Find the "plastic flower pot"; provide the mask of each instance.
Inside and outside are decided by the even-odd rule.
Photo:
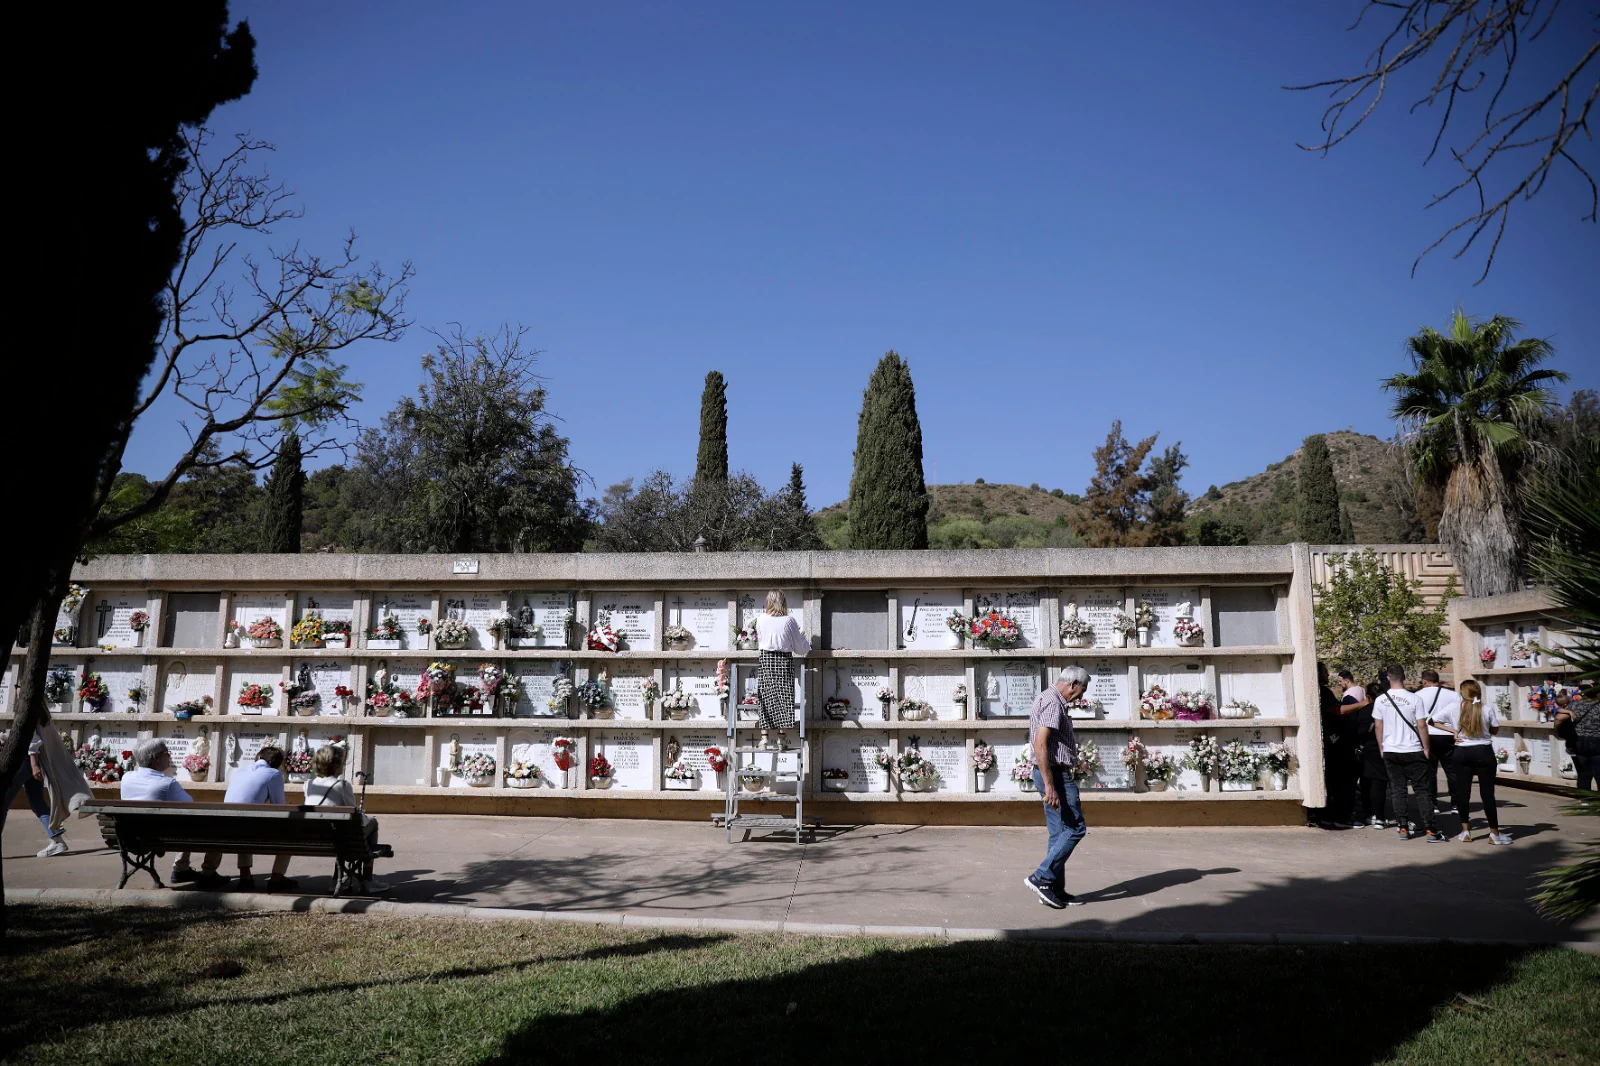
[[[505,782],[507,787],[518,789],[527,789],[536,788],[540,782],[538,778],[507,778]]]
[[[824,791],[837,792],[843,792],[847,790],[848,782],[848,778],[822,778],[822,786]]]
[[[1158,793],[1167,791],[1169,786],[1169,781],[1164,778],[1148,780],[1147,785],[1149,791]]]
[[[975,791],[979,793],[987,793],[991,791],[992,782],[990,775],[995,771],[989,770],[977,770],[975,773]]]
[[[1125,648],[1127,644],[1127,633],[1116,629],[1111,636],[1111,645],[1115,648]]]
[[[613,782],[613,777],[605,776],[607,777],[591,777],[591,786],[596,789],[602,790],[611,789]]]
[[[1151,644],[1151,634],[1149,628],[1138,628],[1138,645],[1142,647],[1149,647]]]
[[[467,778],[469,786],[482,788],[494,785],[494,776],[492,773],[471,776]]]
[[[282,637],[260,639],[256,638],[246,637],[246,640],[251,648],[256,649],[270,649],[282,647]]]
[[[695,776],[686,778],[665,778],[665,790],[684,791],[698,790],[700,785],[699,778]]]

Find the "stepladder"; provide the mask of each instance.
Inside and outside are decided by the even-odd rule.
[[[751,832],[792,833],[798,844],[812,832],[805,815],[810,743],[806,728],[803,667],[796,665],[795,725],[780,746],[777,731],[768,731],[764,745],[756,693],[756,664],[742,662],[730,664],[730,689],[725,702],[727,771],[725,775],[725,805],[722,813],[712,815],[713,822],[722,824],[731,844],[737,831],[748,841]]]

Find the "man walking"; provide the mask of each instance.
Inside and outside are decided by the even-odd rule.
[[[1421,672],[1422,686],[1416,694],[1421,704],[1423,717],[1428,720],[1429,777],[1437,795],[1437,772],[1442,766],[1446,776],[1446,796],[1450,796],[1449,786],[1452,770],[1452,758],[1455,745],[1455,735],[1451,731],[1459,721],[1461,699],[1458,693],[1442,686],[1438,672],[1432,669],[1426,669]]]
[[[1025,879],[1025,884],[1036,894],[1043,905],[1058,909],[1083,903],[1065,891],[1064,867],[1073,850],[1086,834],[1078,787],[1070,772],[1076,762],[1078,747],[1067,704],[1083,695],[1090,679],[1087,670],[1071,665],[1062,670],[1055,684],[1041,692],[1030,709],[1029,738],[1034,766],[1034,782],[1043,799],[1048,838],[1045,858],[1036,871]]]
[[[1389,779],[1389,796],[1392,815],[1400,823],[1397,832],[1402,839],[1410,839],[1411,833],[1408,823],[1407,784],[1411,786],[1419,799],[1421,823],[1429,842],[1446,842],[1447,838],[1434,828],[1434,783],[1429,761],[1427,735],[1418,728],[1424,718],[1421,701],[1403,686],[1405,674],[1402,667],[1395,665],[1387,669],[1389,688],[1377,697],[1374,708],[1375,734],[1382,752]]]

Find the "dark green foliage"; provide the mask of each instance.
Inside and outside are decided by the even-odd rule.
[[[1211,514],[1206,514],[1199,517],[1194,526],[1193,539],[1195,543],[1204,546],[1243,546],[1249,543],[1248,533],[1244,527],[1236,523],[1219,518]]]
[[[299,435],[291,429],[285,435],[273,466],[265,481],[258,531],[260,538],[258,550],[267,553],[300,553],[301,539],[304,489],[306,477],[302,467],[302,453]]]
[[[696,482],[726,481],[729,475],[729,456],[727,436],[727,409],[725,380],[720,372],[713,370],[706,375],[702,399],[699,442],[695,476]]]
[[[794,466],[787,487],[769,495],[751,475],[741,471],[719,481],[678,483],[666,471],[656,471],[636,486],[632,479],[609,487],[602,499],[589,501],[589,507],[598,519],[591,546],[596,550],[618,552],[685,552],[695,550],[697,539],[703,538],[704,551],[812,550],[824,546],[805,503],[803,482],[798,483],[799,465]]]
[[[908,364],[892,349],[880,360],[864,392],[849,502],[850,545],[857,549],[926,549],[928,545],[928,496],[924,478],[922,434],[916,410],[914,389]]]
[[[189,475],[175,486],[164,508],[186,518],[193,530],[192,551],[207,553],[240,553],[258,550],[259,538],[255,525],[263,495],[253,470],[243,462],[224,460],[213,446],[206,449]]]
[[[183,553],[196,551],[199,538],[191,513],[176,510],[168,500],[168,505],[118,527],[106,536],[92,541],[85,547],[85,555]],[[142,504],[151,497],[153,489],[148,479],[141,474],[123,473],[117,476],[107,499],[106,508],[123,511]]]
[[[1181,471],[1189,462],[1181,451],[1181,442],[1171,446],[1151,460],[1149,473],[1146,477],[1147,495],[1144,502],[1143,529],[1137,543],[1147,546],[1181,546],[1186,540],[1185,514],[1190,498],[1179,484]]]
[[[1331,455],[1324,434],[1315,434],[1304,439],[1300,460],[1296,504],[1298,511],[1298,539],[1313,544],[1328,544],[1347,543],[1341,528],[1341,516],[1338,485],[1335,476]]]
[[[1353,524],[1347,508],[1341,505],[1339,513],[1340,521],[1340,543],[1347,544],[1353,544],[1355,540]]]

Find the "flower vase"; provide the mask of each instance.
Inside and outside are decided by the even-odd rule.
[[[1286,791],[1288,788],[1288,776],[1287,772],[1274,772],[1270,774],[1270,786],[1272,791]]]
[[[507,787],[518,789],[528,789],[537,787],[539,780],[538,778],[508,778],[504,781]]]
[[[977,770],[975,773],[975,791],[979,793],[987,793],[991,791],[990,771],[982,770]]]
[[[1147,787],[1150,792],[1157,793],[1168,791],[1169,781],[1163,777],[1158,779],[1150,779],[1147,783]]]
[[[1145,627],[1138,628],[1138,646],[1143,647],[1147,647],[1151,646],[1151,634],[1149,629]]]
[[[451,783],[454,773],[450,767],[438,767],[437,778],[439,787],[449,787]]]
[[[239,648],[239,638],[237,633],[231,630],[225,633],[223,644],[223,649],[235,649]]]
[[[1134,793],[1143,793],[1149,791],[1149,786],[1146,780],[1145,769],[1143,764],[1135,767],[1132,777],[1132,785]]]
[[[950,646],[950,650],[962,650],[964,643],[964,639],[962,634],[954,631],[949,631]]]
[[[881,712],[881,716],[884,721],[889,721],[891,717],[891,701],[885,700],[880,700]]]
[[[1111,646],[1114,648],[1126,648],[1127,642],[1127,633],[1116,629],[1111,635]]]
[[[1037,793],[1038,789],[1036,783],[1031,777],[1018,782],[1019,787],[1019,791],[1027,793]]]
[[[1211,774],[1202,773],[1200,776],[1201,784],[1200,792],[1208,792],[1211,790]]]
[[[886,772],[885,775],[881,791],[888,793],[893,791],[893,782],[892,775]]]
[[[591,784],[594,789],[605,790],[612,788],[613,778],[609,776],[604,777],[591,777]]]

